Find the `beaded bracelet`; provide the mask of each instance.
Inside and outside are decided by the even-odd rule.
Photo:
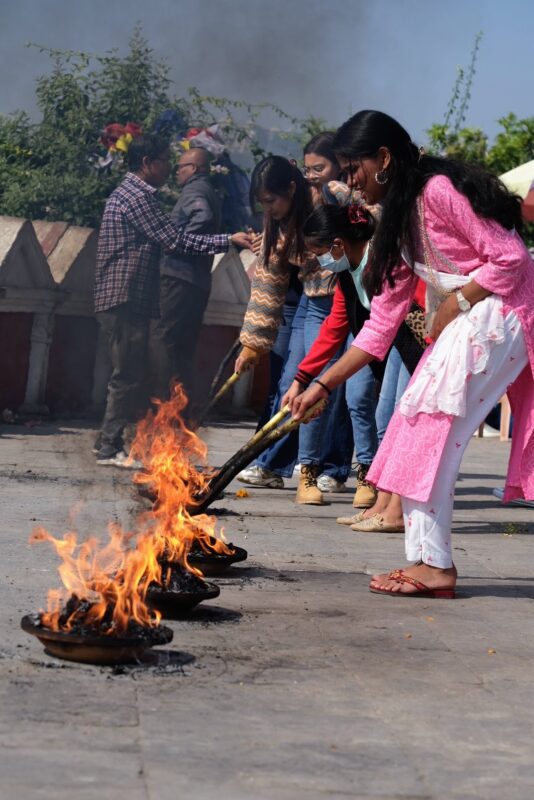
[[[319,384],[327,393],[330,397],[332,393],[332,389],[331,389],[320,380],[316,378],[311,382]]]

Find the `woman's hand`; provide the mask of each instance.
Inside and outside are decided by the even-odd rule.
[[[312,204],[315,206],[323,203],[323,199],[322,184],[309,184],[310,186],[312,200]]]
[[[234,372],[241,373],[249,370],[253,365],[258,363],[262,355],[248,346],[243,346],[243,347],[237,358],[235,363]]]
[[[283,408],[288,404],[292,413],[293,411],[293,403],[296,397],[300,395],[304,391],[304,387],[296,380],[294,380],[288,390],[282,398],[281,403],[281,408]]]
[[[460,311],[455,294],[452,294],[440,304],[435,314],[434,321],[429,336],[432,340],[436,341],[447,325],[451,322],[459,315]]]
[[[292,404],[292,418],[300,421],[308,409],[320,400],[328,400],[328,392],[317,383],[312,383],[305,392],[295,397]],[[323,406],[317,410],[312,418],[319,416],[327,405],[326,401]]]

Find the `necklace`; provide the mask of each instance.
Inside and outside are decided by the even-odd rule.
[[[430,281],[436,291],[443,299],[451,295],[453,290],[445,290],[440,284],[436,274],[432,261],[431,254],[449,270],[455,274],[461,274],[461,270],[440,251],[433,243],[428,234],[424,221],[424,204],[423,193],[418,198],[418,204],[419,226],[423,252],[424,261],[427,268]]]

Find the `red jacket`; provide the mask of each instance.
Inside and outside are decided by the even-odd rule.
[[[301,383],[306,384],[319,375],[326,365],[334,356],[345,342],[350,331],[350,327],[344,294],[338,282],[335,290],[331,312],[322,324],[317,337],[308,353],[300,363],[296,377]],[[425,308],[425,283],[419,279],[414,299],[421,308]]]

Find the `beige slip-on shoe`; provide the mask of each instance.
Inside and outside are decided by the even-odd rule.
[[[352,525],[361,521],[365,518],[363,517],[364,511],[360,511],[360,512],[354,515],[350,516],[341,516],[336,519],[336,523],[344,525]]]
[[[351,525],[351,530],[362,532],[389,532],[404,533],[405,531],[404,525],[393,525],[385,522],[382,514],[376,514],[373,516]]]

